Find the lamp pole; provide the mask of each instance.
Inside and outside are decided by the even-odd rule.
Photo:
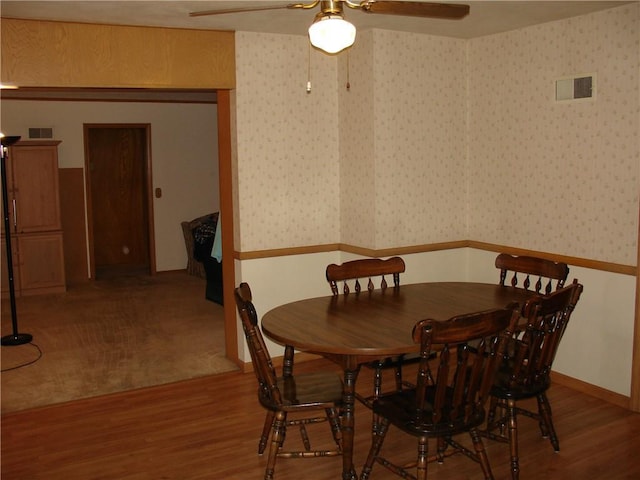
[[[16,310],[15,291],[13,272],[12,250],[11,243],[11,227],[9,215],[9,210],[6,171],[6,159],[8,152],[8,146],[12,145],[22,138],[18,136],[4,137],[0,138],[2,152],[1,157],[1,168],[2,198],[4,210],[4,218],[6,257],[8,277],[12,324],[12,334],[1,337],[1,346],[16,346],[31,342],[32,335],[25,333],[18,333],[17,314]]]

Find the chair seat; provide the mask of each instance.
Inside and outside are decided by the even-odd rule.
[[[315,372],[304,374],[296,374],[295,376],[277,377],[277,384],[282,396],[282,404],[277,405],[268,397],[260,392],[259,396],[261,404],[266,408],[272,410],[282,410],[291,411],[308,409],[331,408],[342,404],[342,382],[340,376],[332,372]]]
[[[525,342],[521,339],[512,337],[507,344],[504,361],[501,364],[498,371],[491,391],[491,395],[501,399],[512,399],[516,400],[523,399],[532,398],[545,391],[550,387],[550,378],[548,374],[535,377],[529,374],[525,374],[517,367],[515,358],[520,350],[528,348]],[[515,371],[519,371],[518,378],[522,378],[522,381],[513,381],[513,376]]]
[[[511,382],[511,372],[513,372],[513,361],[508,361],[503,363],[498,372],[493,386],[491,390],[491,395],[501,399],[511,399],[518,400],[536,397],[539,394],[546,391],[550,386],[550,379],[549,375],[542,376],[534,382],[524,383],[520,384]]]
[[[482,424],[485,417],[485,410],[477,407],[466,420],[464,417],[464,410],[454,419],[450,418],[450,411],[444,410],[442,418],[438,422],[433,422],[432,415],[432,401],[424,405],[420,421],[416,414],[417,410],[416,393],[415,389],[407,389],[402,391],[382,395],[374,401],[372,406],[374,413],[386,418],[398,428],[413,435],[423,435],[429,437],[438,437],[459,434]],[[428,387],[426,394],[428,399],[432,399],[435,392],[435,387]],[[453,390],[449,388],[445,397],[450,398]]]

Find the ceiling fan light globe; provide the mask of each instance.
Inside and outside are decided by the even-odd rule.
[[[315,47],[322,50],[327,53],[334,54],[352,46],[355,41],[356,34],[356,30],[355,26],[338,15],[323,15],[317,17],[313,24],[310,26],[308,31],[311,44]]]

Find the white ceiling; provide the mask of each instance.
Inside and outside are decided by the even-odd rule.
[[[90,23],[157,26],[200,29],[227,30],[304,35],[320,7],[311,10],[277,10],[198,17],[189,17],[190,12],[229,8],[271,5],[287,5],[288,1],[101,1],[10,1],[0,0],[0,13],[2,17],[69,21]],[[618,6],[629,1],[453,1],[447,3],[465,3],[470,5],[470,14],[462,20],[450,20],[369,14],[356,10],[345,8],[345,17],[361,30],[376,28],[462,38],[474,38],[584,14]]]

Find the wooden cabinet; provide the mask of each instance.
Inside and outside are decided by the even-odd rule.
[[[45,293],[56,293],[65,291],[65,279],[63,238],[61,222],[57,148],[59,141],[23,141],[9,147],[6,161],[8,206],[10,222],[14,285],[17,295],[29,295]],[[8,294],[8,280],[3,211],[2,234],[2,295]]]

